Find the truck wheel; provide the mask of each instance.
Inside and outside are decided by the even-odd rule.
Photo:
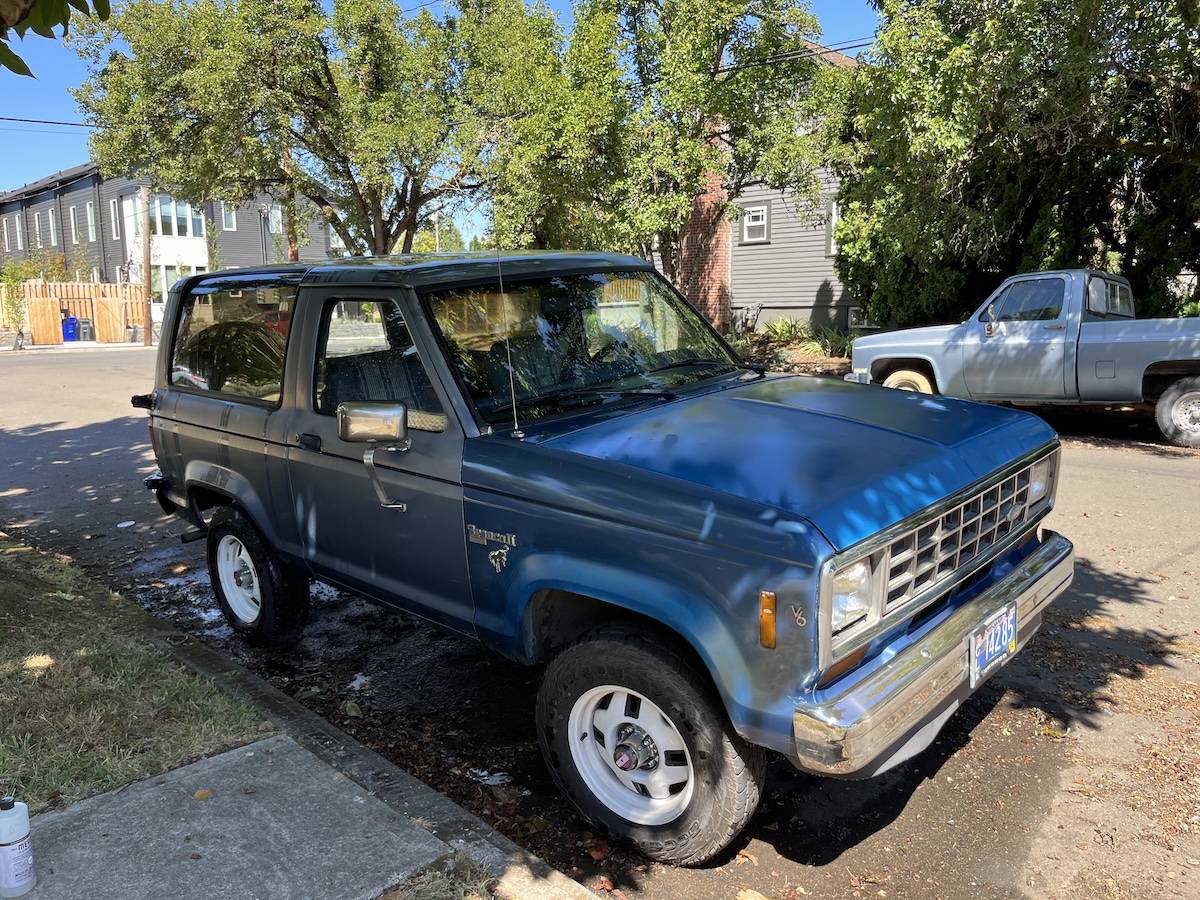
[[[1169,386],[1159,398],[1156,405],[1156,420],[1162,434],[1172,443],[1179,446],[1193,448],[1200,448],[1200,376],[1192,376],[1177,380]]]
[[[928,376],[919,371],[911,369],[899,369],[890,373],[883,381],[884,387],[928,394],[935,393],[934,385]]]
[[[721,851],[739,834],[758,806],[764,780],[766,757],[764,750],[746,743],[735,733],[705,674],[670,647],[634,629],[611,626],[596,630],[558,655],[547,668],[536,699],[539,743],[556,784],[588,822],[636,845],[646,856],[671,864],[700,865]]]
[[[279,647],[295,642],[302,634],[309,610],[309,579],[285,565],[271,549],[256,528],[242,512],[232,507],[221,507],[214,515],[209,525],[207,540],[207,555],[210,580],[221,609],[231,628],[250,642],[262,646]]]

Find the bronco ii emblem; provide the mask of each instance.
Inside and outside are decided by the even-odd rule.
[[[472,543],[485,545],[490,542],[499,543],[509,547],[515,548],[517,544],[517,536],[513,533],[503,533],[482,529],[472,524],[467,524],[468,539]]]

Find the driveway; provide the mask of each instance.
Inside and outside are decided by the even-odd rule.
[[[151,386],[153,352],[134,350],[0,352],[0,455],[7,477],[0,485],[0,526],[38,546],[62,552],[199,639],[216,645],[585,884],[632,897],[731,898],[746,887],[769,897],[1200,896],[1200,454],[1172,450],[1139,431],[1136,443],[1119,439],[1124,423],[1097,420],[1105,439],[1067,439],[1059,502],[1050,524],[1077,543],[1077,580],[1031,645],[955,716],[936,745],[914,762],[870,782],[823,781],[798,773],[782,760],[773,765],[763,806],[745,834],[716,865],[697,870],[669,869],[596,839],[556,796],[534,744],[533,700],[538,674],[332,590],[317,589],[313,622],[300,648],[258,653],[231,636],[219,618],[203,568],[203,544],[180,545],[181,523],[163,517],[140,481],[152,468],[144,414],[129,409],[128,397]],[[1087,431],[1073,412],[1066,432]]]

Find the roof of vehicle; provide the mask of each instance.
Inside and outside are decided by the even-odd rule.
[[[1129,280],[1124,276],[1090,268],[1076,267],[1074,268],[1066,268],[1038,270],[1017,273],[1005,279],[1006,281],[1015,278],[1033,275],[1071,275],[1077,273],[1084,273],[1091,276],[1099,276],[1125,282]]]
[[[431,254],[413,254],[367,257],[346,257],[314,262],[224,270],[194,276],[193,282],[211,282],[228,278],[242,280],[266,276],[284,276],[289,282],[310,285],[345,284],[368,285],[393,284],[417,288],[460,282],[494,280],[499,269],[504,278],[518,278],[538,275],[605,270],[653,270],[653,264],[637,257],[609,253],[554,251],[478,251]]]

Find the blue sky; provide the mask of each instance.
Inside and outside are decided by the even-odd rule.
[[[60,43],[30,35],[25,41],[16,41],[14,47],[34,71],[36,78],[31,79],[0,70],[0,116],[76,121],[81,117],[68,89],[79,84],[86,75],[83,66],[75,54]],[[11,189],[88,160],[87,129],[0,121],[0,191]],[[865,0],[812,0],[812,8],[821,22],[824,43],[837,44],[872,36],[877,24],[875,9]],[[550,0],[552,7],[569,16],[570,0]]]

